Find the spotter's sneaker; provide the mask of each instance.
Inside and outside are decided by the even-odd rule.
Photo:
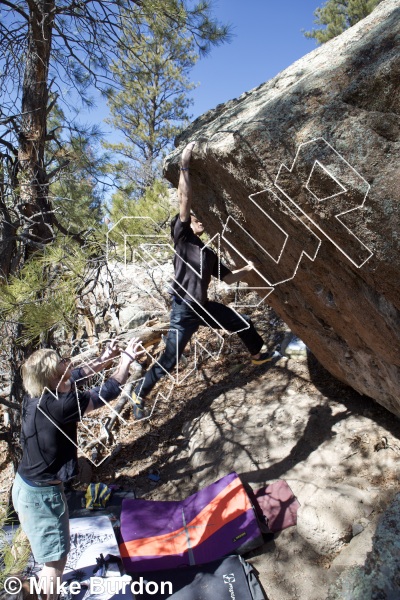
[[[271,351],[273,352],[261,352],[259,358],[255,359],[256,358],[252,358],[251,362],[252,364],[257,366],[262,365],[280,357],[280,353],[276,351]]]

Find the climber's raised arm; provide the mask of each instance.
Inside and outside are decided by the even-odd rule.
[[[189,166],[193,148],[196,142],[190,142],[184,149],[182,153],[181,159],[180,174],[178,187],[179,209],[179,216],[181,221],[185,222],[190,220],[190,215],[192,200],[192,189],[189,171]]]

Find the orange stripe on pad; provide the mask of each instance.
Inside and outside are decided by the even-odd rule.
[[[236,478],[222,491],[187,525],[167,534],[138,539],[122,543],[120,547],[121,557],[140,556],[160,556],[174,554],[182,554],[188,550],[188,543],[187,536],[189,536],[192,549],[200,545],[224,525],[232,521],[252,507],[249,499],[239,478]]]

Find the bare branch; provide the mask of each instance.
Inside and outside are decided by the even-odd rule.
[[[3,5],[7,6],[17,13],[29,22],[29,15],[24,11],[22,9],[19,5],[8,1],[9,0],[0,0],[0,4],[5,4]]]

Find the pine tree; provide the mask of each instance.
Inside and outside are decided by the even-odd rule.
[[[135,248],[152,240],[156,243],[164,244],[169,242],[168,228],[171,217],[171,204],[166,183],[160,180],[155,180],[152,185],[148,186],[142,197],[138,200],[129,194],[129,187],[113,195],[110,213],[112,228],[110,232],[110,238],[115,244],[116,253],[114,258],[126,260],[124,254],[127,250],[131,253]]]
[[[91,256],[96,254],[96,240],[92,238],[85,246],[81,246],[71,238],[59,234],[56,239],[47,245],[44,252],[40,250],[33,254],[16,275],[9,277],[7,281],[0,284],[0,320],[2,327],[17,322],[20,326],[20,338],[13,341],[22,345],[28,345],[33,342],[47,345],[54,343],[54,334],[62,332],[61,339],[69,338],[76,326],[77,310],[77,297],[82,301],[96,276],[97,265],[95,260],[90,261]],[[9,340],[2,336],[0,346],[0,351],[6,350]]]
[[[104,187],[102,180],[103,172],[108,164],[108,156],[99,152],[101,134],[97,126],[86,127],[68,123],[63,112],[57,104],[53,110],[48,125],[51,131],[62,131],[62,144],[59,139],[51,141],[47,146],[46,153],[46,162],[50,177],[49,196],[64,233],[82,235],[89,229],[100,226],[103,216],[103,207],[102,202]]]
[[[122,160],[113,167],[122,184],[128,185],[135,184],[134,192],[139,198],[148,186],[152,184],[160,173],[161,161],[174,138],[188,121],[188,109],[191,103],[187,93],[195,86],[189,80],[188,75],[199,55],[195,52],[194,41],[186,30],[186,36],[179,23],[166,29],[162,18],[156,14],[148,14],[145,20],[137,11],[131,12],[131,19],[125,19],[119,61],[112,64],[112,72],[121,89],[117,94],[110,90],[107,96],[112,118],[107,121],[123,134],[125,140],[115,144],[104,145],[122,156]]]
[[[315,29],[304,33],[306,37],[316,39],[317,43],[322,44],[335,37],[370,14],[382,0],[329,0],[321,7],[316,9],[314,13],[316,18],[314,22],[318,25],[324,25],[323,29]]]
[[[108,66],[119,51],[123,19],[129,10],[136,7],[134,18],[138,21],[152,13],[159,15],[165,29],[176,27],[188,32],[201,52],[207,52],[212,46],[227,40],[228,28],[220,25],[211,15],[211,1],[173,0],[119,0],[84,2],[72,0],[36,0],[32,3],[25,0],[0,0],[0,158],[7,154],[7,160],[13,162],[14,223],[23,229],[23,237],[16,238],[25,248],[19,255],[25,256],[28,245],[32,252],[38,245],[50,242],[59,224],[49,198],[50,179],[45,159],[46,145],[50,139],[46,121],[57,96],[68,102],[68,94],[64,94],[66,86],[75,91],[83,101],[89,103],[91,86],[103,90],[113,80]],[[4,235],[0,230],[0,242]]]
[[[31,553],[31,549],[27,538],[20,528],[15,529],[11,537],[6,532],[5,527],[12,523],[8,513],[1,505],[0,508],[0,597],[8,597],[4,590],[4,585],[8,577],[21,573],[26,569]]]

